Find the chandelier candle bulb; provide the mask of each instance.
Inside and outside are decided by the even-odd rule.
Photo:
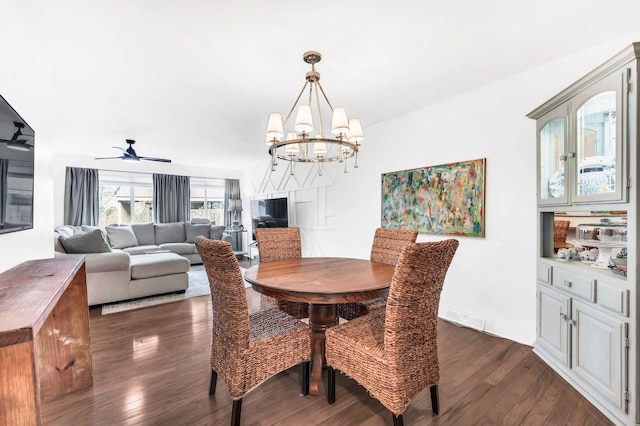
[[[349,132],[349,121],[348,121],[345,109],[342,107],[334,107],[332,115],[332,133],[337,135]]]
[[[294,129],[295,127],[296,132],[303,133],[310,133],[313,129],[313,122],[312,117],[311,108],[309,104],[303,104],[299,106],[298,111],[296,117],[295,124]]]
[[[289,144],[285,146],[285,152],[287,152],[291,154],[294,154],[299,152],[299,147],[298,143],[292,143],[294,144]],[[297,137],[296,133],[290,132],[291,133],[287,133],[287,137],[286,140],[289,141],[295,140]]]
[[[347,139],[351,142],[357,143],[361,142],[364,138],[363,130],[359,118],[353,118],[349,120],[349,130],[347,134]]]
[[[273,139],[280,140],[284,133],[282,121],[281,114],[276,112],[274,112],[269,115],[269,118],[267,128],[267,138],[273,140]]]
[[[327,151],[327,147],[325,142],[314,142],[313,151],[316,154],[325,154]]]

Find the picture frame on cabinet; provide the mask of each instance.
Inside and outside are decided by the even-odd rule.
[[[381,224],[382,228],[413,229],[426,234],[457,235],[480,237],[485,237],[485,188],[486,158],[386,173],[381,175]]]

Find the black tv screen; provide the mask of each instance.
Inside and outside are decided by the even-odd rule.
[[[276,227],[288,227],[288,202],[287,198],[273,198],[275,199],[252,200],[251,205],[252,226],[253,232],[253,238],[255,241],[255,229],[261,227],[271,228]]]
[[[34,131],[6,101],[0,95],[0,234],[33,228],[33,197],[34,175]]]

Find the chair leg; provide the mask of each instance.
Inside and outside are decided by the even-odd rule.
[[[238,399],[233,401],[232,410],[231,422],[231,426],[240,426],[241,414],[242,403],[242,399]]]
[[[432,411],[435,415],[439,413],[439,398],[438,385],[434,385],[430,387],[431,400],[432,404]]]
[[[335,371],[332,367],[328,366],[327,367],[328,384],[327,389],[327,400],[329,404],[331,404],[335,403]]]
[[[209,395],[214,395],[216,391],[217,381],[217,372],[212,369],[211,372],[211,377],[210,384]]]
[[[309,383],[310,365],[310,361],[300,363],[300,365],[301,394],[306,397],[309,393]]]
[[[393,425],[396,426],[403,426],[403,418],[402,414],[398,415],[392,414],[393,418]]]

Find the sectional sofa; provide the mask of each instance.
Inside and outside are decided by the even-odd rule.
[[[194,244],[196,237],[200,235],[215,239],[221,239],[231,242],[232,237],[224,232],[226,227],[208,223],[175,222],[171,223],[155,224],[151,223],[101,227],[64,225],[56,228],[54,233],[55,243],[55,257],[74,256],[84,256],[87,275],[87,289],[89,306],[172,292],[184,292],[188,287],[188,271],[191,264],[202,263]]]

